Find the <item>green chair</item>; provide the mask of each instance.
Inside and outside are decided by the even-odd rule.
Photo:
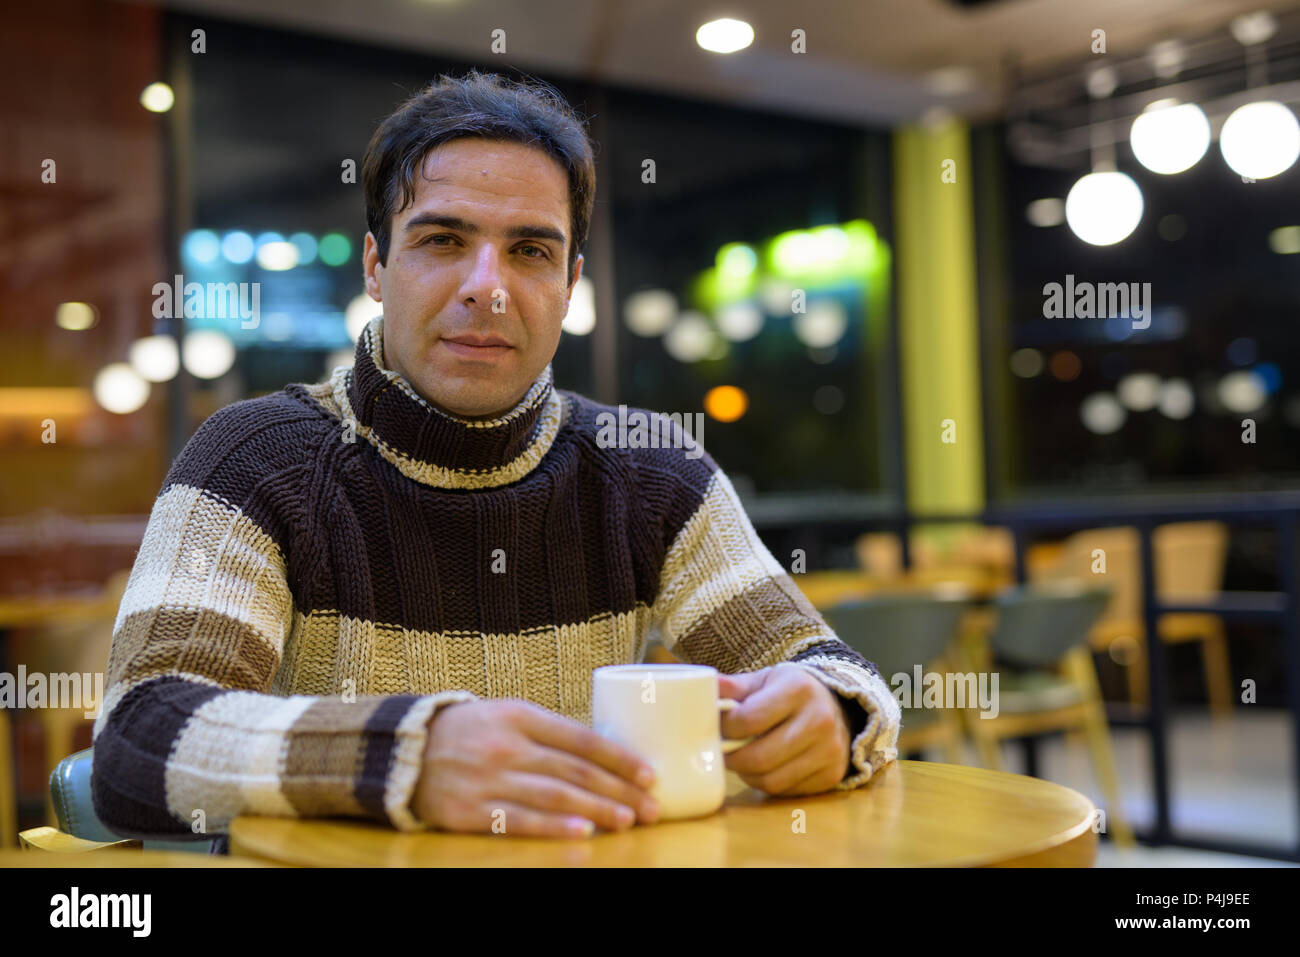
[[[58,823],[58,829],[44,827],[21,832],[22,844],[29,848],[53,851],[86,851],[109,847],[141,847],[145,850],[183,851],[204,854],[211,853],[213,841],[185,841],[125,840],[108,829],[95,814],[91,790],[93,748],[89,748],[62,759],[50,775],[50,791]]]
[[[963,650],[963,666],[999,674],[998,712],[995,717],[970,717],[966,726],[987,768],[1002,769],[1000,741],[1059,731],[1082,732],[1088,744],[1094,770],[1110,805],[1110,826],[1118,845],[1134,847],[1134,837],[1122,814],[1118,784],[1105,709],[1088,640],[1089,633],[1111,600],[1110,589],[1086,587],[1082,582],[1070,581],[1008,589],[993,600],[997,620],[986,646],[975,651]]]
[[[909,682],[914,682],[915,667],[919,665],[923,673],[937,665],[938,671],[946,671],[947,653],[961,626],[963,616],[971,606],[965,594],[950,591],[884,594],[838,603],[824,612],[824,616],[841,640],[875,664],[886,684],[895,689],[894,675],[906,675]],[[905,756],[939,745],[950,763],[961,763],[961,722],[955,711],[947,707],[935,709],[904,707],[898,749]],[[920,695],[922,688],[914,688],[914,694]]]

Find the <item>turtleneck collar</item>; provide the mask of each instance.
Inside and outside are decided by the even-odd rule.
[[[353,367],[336,369],[332,379],[333,397],[345,422],[354,422],[356,434],[375,446],[382,456],[409,478],[428,485],[452,489],[475,489],[510,484],[528,475],[549,449],[561,424],[563,401],[553,387],[551,365],[547,366],[516,407],[491,420],[463,418],[437,408],[421,397],[404,377],[385,366],[383,352],[383,316],[371,321],[358,339]]]

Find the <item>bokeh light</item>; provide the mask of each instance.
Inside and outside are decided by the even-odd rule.
[[[1300,126],[1294,113],[1285,105],[1276,101],[1259,101],[1241,106],[1226,118],[1220,133],[1220,147],[1224,160],[1232,170],[1242,176],[1257,180],[1271,178],[1289,169],[1300,155]]]
[[[755,32],[747,22],[731,18],[722,18],[705,23],[698,28],[696,34],[696,42],[702,49],[712,52],[726,54],[744,49],[752,44]]]
[[[797,338],[806,345],[813,348],[823,348],[836,344],[846,331],[848,319],[845,309],[837,300],[823,299],[809,304],[806,312],[795,315],[793,322],[794,331]]]
[[[234,345],[228,336],[216,330],[197,330],[186,333],[182,341],[181,352],[182,363],[188,372],[198,378],[205,379],[215,379],[226,373],[233,365],[236,355]]]
[[[625,299],[623,310],[625,324],[637,336],[652,337],[661,335],[671,327],[678,313],[678,306],[676,298],[672,293],[662,289],[652,289],[634,292]]]
[[[1066,219],[1072,231],[1083,241],[1100,246],[1111,245],[1125,239],[1135,230],[1141,219],[1143,211],[1143,198],[1140,189],[1131,177],[1115,171],[1089,173],[1077,181],[1068,194],[1066,202]]]
[[[1209,122],[1203,110],[1194,103],[1178,103],[1174,100],[1160,100],[1148,105],[1134,121],[1130,130],[1130,144],[1135,156],[1142,165],[1153,172],[1166,175],[1180,173],[1195,165],[1207,152],[1211,138]]]
[[[351,299],[345,309],[345,325],[348,336],[355,343],[371,320],[382,314],[382,304],[375,301],[367,293],[362,292]]]
[[[84,302],[63,302],[56,307],[55,316],[56,324],[63,329],[71,331],[84,331],[93,327],[97,321],[97,312],[93,306]]]
[[[174,104],[174,94],[172,89],[168,84],[161,82],[155,82],[145,87],[140,96],[140,102],[147,110],[157,113],[163,113],[169,111]]]
[[[171,335],[152,335],[137,340],[130,345],[128,352],[130,364],[140,376],[149,381],[158,383],[168,381],[176,376],[179,370],[180,359],[176,341]]]
[[[704,396],[703,404],[705,412],[717,421],[727,423],[736,421],[744,415],[749,405],[748,395],[743,389],[730,385],[721,385],[710,389]]]
[[[93,383],[92,392],[97,402],[106,410],[118,414],[128,414],[137,410],[147,401],[151,390],[150,384],[133,369],[131,365],[125,362],[116,362],[103,367],[96,375]]]
[[[234,264],[246,264],[252,259],[255,251],[255,245],[252,236],[243,231],[234,231],[226,233],[221,242],[221,253],[230,262]]]
[[[1049,361],[1049,369],[1052,375],[1060,381],[1066,382],[1072,381],[1078,377],[1082,370],[1082,365],[1078,356],[1071,351],[1063,350],[1053,354]]]
[[[317,252],[320,259],[324,264],[331,266],[340,266],[347,262],[351,253],[351,244],[345,236],[336,232],[327,234],[319,240]]]
[[[1086,428],[1096,434],[1105,435],[1114,433],[1122,427],[1126,419],[1125,409],[1112,393],[1100,392],[1091,395],[1084,399],[1080,407],[1080,416]]]
[[[183,244],[183,253],[186,259],[200,265],[209,265],[215,263],[221,255],[221,241],[215,232],[205,229],[191,231],[186,237]]]
[[[1032,378],[1041,374],[1045,364],[1042,354],[1039,350],[1032,348],[1021,348],[1012,353],[1009,360],[1010,370],[1017,376],[1023,378]]]
[[[689,311],[682,314],[663,338],[664,347],[673,358],[684,363],[692,363],[708,357],[715,350],[718,337],[704,316],[697,312]]]
[[[588,277],[582,276],[578,280],[573,289],[568,310],[562,322],[562,330],[567,333],[580,336],[588,335],[594,328],[596,320],[594,285]]]

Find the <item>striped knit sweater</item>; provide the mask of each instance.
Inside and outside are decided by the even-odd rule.
[[[601,447],[597,415],[610,408],[554,387],[549,366],[514,410],[492,421],[460,419],[430,405],[384,363],[381,316],[359,338],[354,363],[317,385],[292,384],[273,394],[228,405],[204,422],[173,464],[156,501],[114,625],[104,705],[94,727],[93,799],[98,816],[112,830],[128,836],[183,839],[223,833],[236,814],[366,817],[407,831],[426,827],[410,809],[431,719],[447,703],[487,698],[522,698],[589,725],[593,668],[641,661],[654,638],[678,657],[732,674],[797,661],[838,693],[853,734],[849,772],[837,787],[854,789],[897,755],[899,705],[873,666],[837,638],[758,538],[727,477],[706,452]]]

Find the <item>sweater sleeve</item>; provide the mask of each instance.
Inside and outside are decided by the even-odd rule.
[[[756,671],[786,661],[800,664],[839,695],[852,736],[850,770],[836,788],[844,790],[862,786],[879,769],[896,758],[901,716],[899,704],[873,664],[838,638],[759,539],[726,474],[705,455],[710,471],[668,550],[651,616],[665,648],[685,661],[710,665],[725,673]]]
[[[202,425],[173,465],[156,500],[114,624],[104,700],[93,730],[92,796],[97,816],[112,831],[135,838],[204,839],[226,831],[235,815],[365,817],[385,821],[404,831],[424,828],[409,809],[431,720],[439,706],[476,697],[471,692],[383,696],[274,694],[271,689],[294,621],[294,606],[285,558],[296,494],[291,454],[301,455],[304,433],[291,408],[251,399],[219,411]]]

